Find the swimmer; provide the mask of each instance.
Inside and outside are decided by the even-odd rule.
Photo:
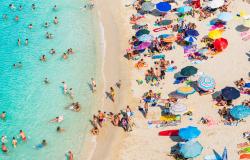
[[[28,39],[25,39],[25,44],[27,47],[28,43]]]
[[[67,159],[69,160],[73,160],[73,153],[71,151],[67,151],[69,152],[66,154]]]
[[[3,14],[3,16],[2,16],[4,20],[7,20],[8,18],[7,14]]]
[[[42,141],[42,142],[34,147],[37,149],[40,149],[46,146],[47,144],[46,140],[45,139],[43,140]]]
[[[13,10],[15,9],[15,8],[14,4],[9,4],[9,8]]]
[[[79,102],[75,102],[77,103],[72,103],[69,107],[65,107],[76,112],[79,112],[81,109]]]
[[[3,142],[2,144],[2,151],[6,153],[7,151],[8,153],[8,150],[5,144]]]
[[[63,53],[62,58],[64,59],[68,59],[68,55],[65,53]]]
[[[19,134],[22,140],[22,141],[26,141],[27,139],[25,134],[21,129]]]
[[[7,137],[3,135],[1,138],[1,142],[3,143],[6,143],[7,141]]]
[[[1,119],[4,120],[6,119],[6,113],[7,112],[3,111],[0,116]]]
[[[74,97],[73,89],[71,87],[68,92],[69,95],[72,100]]]
[[[66,94],[68,92],[67,85],[63,80],[62,84],[65,86],[63,86],[64,90],[64,94]]]
[[[59,123],[63,121],[64,119],[63,115],[60,116],[55,118],[49,121],[50,122],[55,122]]]
[[[18,46],[22,45],[21,44],[21,41],[19,37],[18,39]]]
[[[48,39],[52,39],[53,37],[53,35],[51,33],[47,32],[46,33],[46,38]]]
[[[39,59],[43,62],[47,61],[46,60],[46,56],[45,55],[41,55],[43,56]]]
[[[73,50],[74,49],[70,48],[67,50],[67,54],[74,54]]]
[[[49,53],[53,55],[54,54],[56,53],[55,49],[52,48]]]
[[[28,28],[31,29],[33,28],[33,25],[31,24],[29,24]]]
[[[58,126],[56,130],[58,133],[64,132],[66,130],[64,129],[59,126]]]
[[[17,141],[15,137],[13,137],[12,142],[13,147],[16,148],[17,144]]]
[[[17,21],[19,21],[19,17],[17,16],[15,16],[15,21],[19,22]]]
[[[49,23],[47,22],[45,22],[44,27],[47,28],[49,27]]]
[[[19,11],[21,11],[23,8],[21,4],[19,7]]]
[[[16,63],[18,64],[13,64],[13,67],[16,68],[21,68],[22,67],[22,63],[20,62]]]
[[[47,76],[44,80],[45,85],[46,84],[50,84],[49,83]]]
[[[96,86],[97,88],[96,83],[94,79],[95,78],[91,78],[91,88],[93,93],[96,92]]]
[[[36,8],[35,4],[32,4],[31,8],[32,6],[32,10],[35,10]]]
[[[54,5],[53,10],[53,11],[57,11],[57,5]]]
[[[54,24],[58,24],[59,22],[57,17],[55,17],[54,20]]]

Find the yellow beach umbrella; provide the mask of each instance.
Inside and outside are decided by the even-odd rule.
[[[243,24],[243,26],[250,28],[250,19],[244,19]]]
[[[176,90],[177,93],[186,95],[193,94],[195,91],[193,87],[188,86],[184,86],[179,88]]]
[[[209,32],[208,37],[212,39],[216,39],[221,38],[222,34],[222,30],[220,30],[216,29],[218,30],[213,30]]]
[[[247,15],[248,14],[244,11],[240,11],[239,15],[241,16],[239,17],[243,17]]]

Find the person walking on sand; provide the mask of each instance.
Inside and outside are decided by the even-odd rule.
[[[96,83],[94,79],[95,78],[91,78],[91,88],[93,93],[96,92],[96,86],[97,88]]]
[[[113,88],[111,86],[110,89],[110,97],[113,102],[115,102],[114,98],[115,96],[115,92]]]
[[[145,102],[144,107],[144,109],[145,115],[144,115],[146,119],[148,112],[148,102]]]

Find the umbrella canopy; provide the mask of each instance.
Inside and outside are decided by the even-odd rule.
[[[138,38],[139,41],[145,42],[149,42],[153,40],[153,36],[148,34],[145,34],[139,37]]]
[[[181,87],[176,90],[176,92],[180,94],[187,95],[195,93],[195,89],[193,87],[187,86],[183,86],[185,87]]]
[[[221,38],[222,34],[222,30],[221,30],[215,29],[217,30],[213,30],[209,32],[208,37],[212,39],[216,39]]]
[[[206,91],[208,91],[214,89],[215,85],[215,80],[212,78],[208,76],[203,76],[199,77],[199,78],[197,82],[198,87],[203,90]]]
[[[222,156],[222,160],[228,160],[228,156],[226,147],[225,146]]]
[[[143,50],[147,48],[151,45],[151,42],[145,42],[141,43],[137,48],[136,46],[136,50]]]
[[[174,114],[175,115],[182,114],[186,112],[187,111],[187,107],[185,105],[181,104],[178,104],[178,103],[170,107],[170,113]]]
[[[208,3],[208,7],[209,7],[213,9],[219,8],[220,7],[224,5],[224,0],[213,0]]]
[[[240,105],[233,107],[230,111],[231,116],[235,117],[234,118],[239,120],[247,117],[250,116],[250,108],[246,106],[242,105]]]
[[[197,41],[197,39],[196,38],[192,36],[189,36],[184,39],[187,43],[188,42],[192,43]]]
[[[222,12],[218,15],[218,19],[219,19],[226,22],[231,20],[233,18],[231,13],[227,12]]]
[[[217,51],[221,51],[225,49],[225,47],[226,49],[228,45],[228,41],[227,40],[223,38],[218,38],[220,39],[216,39],[213,43],[214,47]]]
[[[201,132],[197,127],[191,126],[189,126],[185,128],[181,128],[179,131],[179,137],[184,140],[190,140],[198,137],[201,133]]]
[[[200,155],[203,149],[203,148],[199,142],[189,141],[184,144],[180,144],[180,149],[179,151],[181,155],[183,155],[184,158],[192,158],[196,157]]]
[[[221,93],[222,95],[225,100],[231,100],[236,99],[240,97],[240,91],[233,87],[225,87],[225,88],[221,90]]]
[[[193,75],[196,74],[198,69],[192,66],[186,66],[188,67],[183,67],[185,68],[181,69],[181,73],[180,71],[181,75],[188,77]]]
[[[243,26],[248,27],[246,28],[250,28],[250,18],[246,18],[248,19],[244,19],[243,22]]]
[[[146,29],[142,29],[136,32],[136,37],[139,37],[145,34],[149,34],[150,32],[150,31]]]
[[[177,38],[173,35],[171,36],[170,36],[166,38],[163,39],[163,41],[169,43],[174,42]]]
[[[167,2],[160,2],[156,4],[157,11],[158,10],[161,12],[169,12],[167,11],[171,10],[171,5]]]
[[[181,6],[183,7],[179,7],[177,10],[177,12],[181,13],[185,13],[191,11],[192,9],[192,7],[188,6]]]
[[[164,38],[162,39],[167,38],[171,36],[175,36],[172,34],[162,34],[157,37],[159,38]]]
[[[194,36],[195,37],[199,36],[199,35],[198,31],[193,29],[190,29],[185,32],[186,34],[186,35],[190,36]]]
[[[162,20],[160,23],[160,25],[170,25],[172,22],[172,20]]]
[[[142,4],[142,10],[145,11],[152,11],[154,9],[155,5],[154,3],[150,2],[145,2],[143,3]]]

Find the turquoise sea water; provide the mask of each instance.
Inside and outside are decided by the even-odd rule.
[[[82,145],[91,110],[92,101],[87,83],[91,77],[95,77],[96,71],[96,64],[95,39],[94,32],[92,28],[93,22],[91,12],[80,9],[83,5],[83,1],[77,0],[21,0],[17,1],[13,0],[0,1],[0,14],[7,14],[9,19],[5,20],[0,16],[0,112],[7,111],[7,121],[0,120],[0,135],[6,135],[8,138],[7,146],[10,152],[3,154],[0,150],[0,160],[52,160],[65,159],[65,153],[71,149],[77,158],[83,149]],[[78,113],[67,110],[63,108],[73,102],[69,97],[63,94],[61,81],[66,81],[68,88],[73,88],[75,96],[75,101],[79,101],[82,107],[82,111]],[[28,136],[28,141],[24,143],[19,140],[16,148],[12,148],[11,143],[12,137],[18,135],[21,128]],[[72,48],[76,53],[72,55],[66,60],[62,60],[61,56],[68,48]],[[64,120],[61,124],[48,123],[48,121],[59,115],[64,115]],[[46,139],[49,145],[39,150],[34,149],[33,146],[40,143],[42,139]],[[8,9],[10,3],[14,3],[17,9],[19,5],[23,5],[23,11]],[[54,34],[54,38],[49,40],[44,37],[47,31]],[[56,127],[59,125],[66,130],[64,133],[56,133]],[[12,65],[21,61],[24,67],[14,69]],[[47,56],[47,62],[43,62],[39,61],[40,56],[44,54]],[[60,21],[58,25],[53,25],[53,19],[56,15]],[[58,52],[54,55],[48,54],[52,47]],[[44,28],[43,25],[47,20],[50,24],[49,28]],[[44,84],[43,81],[45,77],[48,77],[50,84]],[[23,43],[21,47],[16,44],[19,37]],[[29,45],[25,47],[24,42],[27,37],[29,40]],[[53,12],[52,8],[56,3],[58,10]],[[14,21],[15,15],[19,15],[19,22]],[[30,9],[33,3],[38,7],[34,10]],[[33,30],[28,28],[29,23],[33,23]]]

